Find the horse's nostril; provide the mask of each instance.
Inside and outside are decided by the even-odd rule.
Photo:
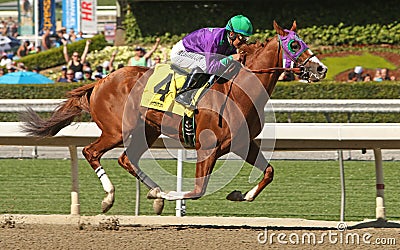
[[[322,66],[318,66],[317,69],[317,71],[322,73],[325,72],[325,68]]]

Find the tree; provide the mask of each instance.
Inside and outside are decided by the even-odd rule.
[[[117,9],[116,28],[115,40],[114,45],[117,46],[125,45],[125,27],[124,25],[126,14],[129,9],[129,7],[128,0],[117,0],[116,3]]]

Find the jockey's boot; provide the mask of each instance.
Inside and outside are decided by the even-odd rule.
[[[182,88],[178,91],[177,96],[175,99],[175,101],[183,105],[187,108],[191,109],[195,109],[195,107],[192,103],[192,100],[194,97],[198,88],[202,87],[205,82],[207,81],[206,76],[208,76],[209,75],[202,72],[202,71],[198,69],[194,69],[190,74],[188,74]]]

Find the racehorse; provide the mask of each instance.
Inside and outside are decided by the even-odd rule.
[[[83,154],[99,178],[106,194],[102,202],[102,209],[105,213],[113,206],[115,189],[100,163],[100,159],[104,153],[128,141],[126,148],[117,161],[120,165],[149,188],[148,198],[155,199],[153,206],[157,214],[161,214],[165,200],[190,199],[198,199],[204,195],[215,164],[218,158],[230,152],[235,153],[262,172],[262,178],[254,188],[243,194],[239,191],[234,191],[227,196],[227,200],[242,201],[253,201],[268,184],[273,180],[274,172],[273,168],[261,153],[260,148],[254,139],[261,132],[264,122],[264,108],[277,82],[279,75],[285,70],[292,70],[311,83],[326,77],[327,68],[296,34],[296,23],[294,21],[290,30],[283,29],[274,20],[273,25],[278,35],[263,42],[245,44],[240,48],[242,55],[242,66],[232,79],[224,79],[210,88],[199,101],[195,116],[195,132],[196,138],[195,147],[197,154],[194,189],[188,192],[164,191],[141,170],[138,163],[141,156],[155,141],[162,134],[183,142],[181,117],[175,114],[142,107],[140,102],[145,84],[152,70],[145,67],[125,67],[96,82],[82,86],[69,92],[67,100],[58,106],[49,119],[42,119],[29,107],[23,118],[24,124],[24,131],[38,137],[53,136],[83,112],[89,112],[93,120],[102,131],[101,136],[95,141],[83,149]],[[288,62],[294,64],[294,68],[284,67],[284,61]]]

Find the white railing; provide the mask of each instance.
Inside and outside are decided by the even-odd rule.
[[[400,99],[348,99],[333,100],[327,99],[295,99],[297,100],[289,99],[272,99],[268,101],[272,106],[274,112],[283,113],[303,112],[338,113],[400,113]],[[39,112],[49,112],[55,109],[64,99],[0,99],[0,112],[15,112],[24,111],[26,106],[28,106]],[[269,106],[266,106],[265,112],[271,112],[266,108]]]

